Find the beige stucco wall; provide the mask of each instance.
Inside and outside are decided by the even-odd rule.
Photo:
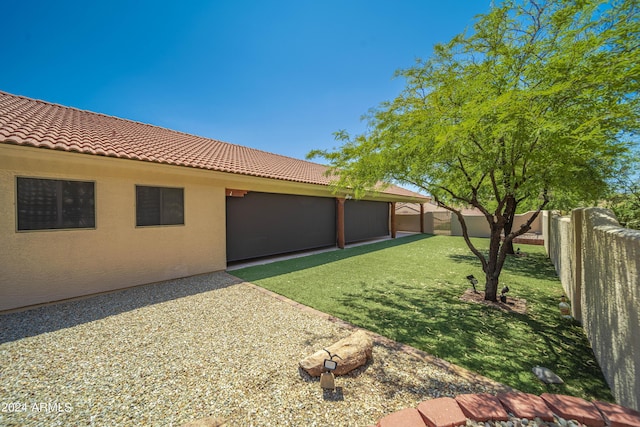
[[[420,232],[420,215],[410,214],[409,215],[405,214],[396,214],[396,228],[398,231],[415,232]]]
[[[549,240],[549,255],[557,270],[566,292],[571,295],[572,312],[583,325],[597,359],[618,403],[640,411],[640,231],[622,228],[611,211],[599,208],[574,209],[570,218],[552,215],[545,240]]]
[[[487,220],[484,216],[464,216],[465,223],[467,227],[468,235],[471,237],[477,237],[486,238],[491,236],[490,229]],[[456,236],[461,236],[463,235],[461,223],[456,215],[451,215],[451,235]]]
[[[573,230],[570,217],[565,217],[561,216],[556,212],[550,212],[549,235],[544,237],[545,241],[548,245],[548,253],[554,265],[559,278],[560,278],[565,294],[571,302],[577,299],[574,277],[575,268],[574,261],[574,253]],[[571,314],[579,321],[581,314],[575,311]],[[574,303],[571,308],[576,309],[576,305]]]
[[[184,168],[40,149],[2,145],[0,151],[0,310],[4,310],[213,271],[226,269],[225,230],[225,187],[223,182],[212,179],[201,173]],[[95,181],[96,228],[89,230],[16,231],[16,176]],[[135,227],[135,184],[184,188],[185,226]]]
[[[427,234],[435,234],[440,226],[442,229],[443,221],[446,222],[447,231],[450,227],[450,214],[447,212],[424,212],[424,232]],[[398,214],[396,218],[397,231],[416,232],[420,232],[420,214]]]
[[[583,260],[582,265],[583,289],[581,298],[583,323],[585,331],[591,342],[595,353],[617,401],[625,406],[640,410],[640,231],[621,228],[611,210],[592,208],[583,211],[582,238],[582,246]]]
[[[457,217],[445,211],[439,211],[437,212],[425,212],[425,233],[433,234],[437,228],[435,224],[439,224],[442,229],[442,220],[450,221],[450,234],[454,236],[463,236],[462,227]],[[470,237],[490,237],[490,229],[485,217],[476,215],[464,215],[465,221]],[[420,232],[420,214],[398,214],[396,222],[398,231]],[[514,231],[527,221],[533,214],[533,212],[527,212],[516,216],[514,220]],[[541,214],[531,224],[531,233],[542,233],[542,227]]]
[[[548,255],[550,252],[549,235],[550,237],[550,225],[552,214],[551,216],[551,211],[545,211],[547,210],[541,212],[541,227],[545,250]]]
[[[534,212],[530,211],[523,214],[517,214],[514,218],[513,231],[517,230],[525,223],[530,219]],[[528,233],[535,233],[542,234],[542,216],[540,213],[534,220],[530,226]]]

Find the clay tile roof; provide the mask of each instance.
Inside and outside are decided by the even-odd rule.
[[[319,164],[220,141],[192,135],[168,129],[14,95],[0,91],[0,143],[5,143],[120,158],[182,166],[311,184],[328,185],[331,178],[324,175],[327,168]],[[382,192],[399,196],[424,198],[424,196],[392,185]]]

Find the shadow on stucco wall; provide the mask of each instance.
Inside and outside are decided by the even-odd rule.
[[[623,405],[640,411],[640,231],[622,228],[610,210],[598,208],[575,209],[570,218],[562,218],[557,213],[544,214],[549,226],[543,227],[548,235],[544,239],[549,241],[548,253],[557,270],[565,290],[572,300],[572,313],[576,319],[580,320],[591,343],[597,359],[617,401]]]

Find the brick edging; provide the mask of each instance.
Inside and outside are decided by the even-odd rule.
[[[521,244],[536,245],[540,246],[544,245],[544,240],[540,239],[520,238],[515,238],[514,240],[513,238],[513,243],[517,244]]]
[[[408,408],[389,414],[378,421],[376,427],[391,427],[399,425],[406,427],[453,427],[465,425],[468,419],[478,422],[497,421],[505,421],[508,415],[518,418],[539,419],[548,422],[554,422],[554,416],[568,421],[575,420],[589,427],[629,427],[640,426],[640,412],[615,404],[599,401],[589,402],[578,397],[545,393],[540,396],[519,392],[500,393],[496,396],[477,394],[460,395],[455,398],[445,397],[423,401],[415,408]]]

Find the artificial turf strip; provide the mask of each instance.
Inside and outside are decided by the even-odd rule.
[[[526,257],[509,257],[500,278],[500,289],[504,283],[510,287],[509,296],[527,299],[526,315],[505,312],[479,304],[461,301],[460,297],[470,285],[464,277],[473,273],[480,281],[479,288],[483,289],[484,277],[480,263],[470,251],[461,237],[417,235],[409,237],[236,270],[232,274],[299,302],[390,338],[410,345],[525,392],[538,394],[546,392],[578,396],[590,400],[613,400],[612,396],[581,327],[573,321],[561,318],[558,306],[563,291],[554,269],[541,246],[519,245]],[[531,373],[534,366],[543,366],[552,370],[566,382],[561,385],[544,385]],[[472,239],[478,248],[488,249],[488,239]]]

